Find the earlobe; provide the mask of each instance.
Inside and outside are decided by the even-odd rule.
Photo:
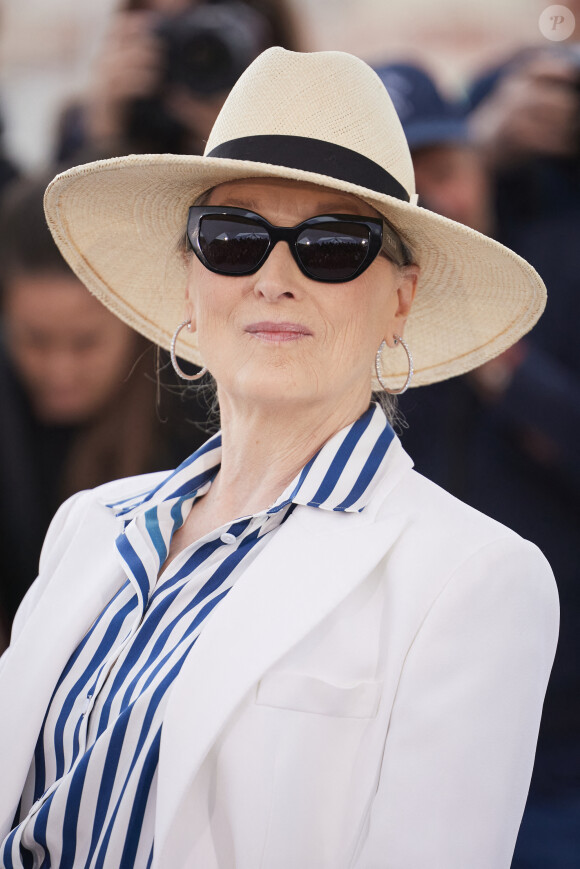
[[[193,332],[197,331],[196,319],[193,311],[193,307],[190,303],[186,302],[184,309],[184,321],[189,322],[189,331]]]
[[[190,330],[192,331],[196,331],[196,320],[192,296],[190,289],[190,278],[188,280],[185,293],[184,316],[184,321],[188,321],[191,323]]]

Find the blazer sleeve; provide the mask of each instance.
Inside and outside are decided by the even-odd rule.
[[[530,783],[543,700],[555,651],[558,627],[558,599],[552,572],[537,547],[513,535],[482,547],[456,570],[430,609],[407,654],[392,711],[377,790],[368,819],[368,827],[352,866],[364,869],[509,869]]]

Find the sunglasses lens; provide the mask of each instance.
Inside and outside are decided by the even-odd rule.
[[[221,215],[205,215],[200,222],[199,233],[199,246],[209,265],[224,274],[233,275],[247,274],[256,268],[266,255],[269,243],[268,230],[249,219],[242,217],[225,217]]]
[[[296,244],[297,254],[306,272],[314,278],[328,282],[346,280],[354,276],[362,266],[369,254],[370,233],[368,227],[358,224],[332,222],[328,224],[317,224],[311,227],[305,227],[298,237]]]

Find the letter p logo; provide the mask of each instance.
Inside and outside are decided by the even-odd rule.
[[[541,14],[538,22],[540,31],[545,38],[551,41],[562,41],[569,38],[574,32],[575,28],[575,17],[571,10],[565,6],[559,5],[553,5],[546,8]]]

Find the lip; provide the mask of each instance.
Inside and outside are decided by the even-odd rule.
[[[312,331],[302,324],[291,322],[284,322],[262,321],[261,322],[253,323],[245,327],[246,332],[262,340],[272,342],[284,342],[298,340],[312,335]]]

